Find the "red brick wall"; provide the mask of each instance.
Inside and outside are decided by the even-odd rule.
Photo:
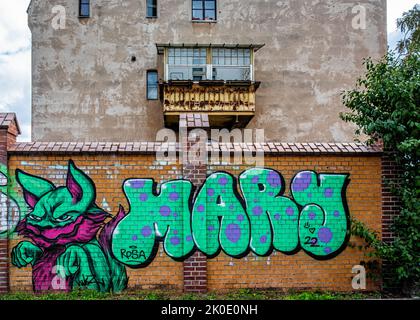
[[[285,255],[277,252],[268,257],[257,257],[251,254],[241,259],[235,259],[222,254],[210,261],[201,256],[183,262],[176,262],[167,256],[160,245],[158,253],[152,263],[145,268],[128,270],[129,288],[165,288],[182,290],[187,286],[194,284],[191,289],[225,290],[239,288],[295,288],[299,289],[314,288],[343,291],[351,291],[352,267],[367,259],[362,252],[355,248],[348,247],[335,258],[322,261],[313,259],[302,251],[294,255]],[[154,178],[157,183],[184,177],[189,178],[197,184],[203,181],[204,172],[189,171],[180,165],[163,165],[156,163],[154,155],[128,154],[104,154],[14,153],[8,159],[9,170],[12,174],[18,168],[35,175],[49,179],[57,185],[64,185],[68,159],[74,160],[77,166],[88,174],[96,185],[98,206],[103,206],[103,199],[109,206],[111,213],[116,215],[119,203],[128,209],[128,204],[121,189],[122,183],[126,178]],[[349,173],[351,181],[347,189],[347,198],[350,214],[380,233],[382,228],[382,183],[381,179],[382,165],[380,156],[349,155],[345,156],[330,156],[266,155],[265,166],[279,171],[289,186],[292,177],[298,172],[304,170],[312,170],[319,173]],[[10,265],[10,287],[12,291],[32,290],[31,267],[19,269]],[[238,176],[247,166],[208,166],[207,173],[223,170]],[[10,240],[9,252],[22,238],[16,237]],[[369,280],[368,289],[378,289],[380,284]],[[200,283],[204,274],[208,277],[206,283]],[[351,239],[352,242],[361,243],[359,239]],[[286,188],[286,196],[290,192]]]

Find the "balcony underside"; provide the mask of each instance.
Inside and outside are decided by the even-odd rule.
[[[165,122],[166,127],[175,129],[178,127],[179,115],[183,113],[208,113],[210,124],[211,128],[242,128],[246,126],[255,114],[255,93],[260,83],[248,81],[201,81],[197,82],[187,81],[171,81],[160,84]]]

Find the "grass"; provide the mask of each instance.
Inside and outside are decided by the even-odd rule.
[[[129,291],[119,294],[101,293],[94,291],[81,290],[68,293],[60,293],[40,294],[36,295],[32,293],[22,292],[12,293],[0,295],[0,300],[358,300],[376,298],[381,298],[381,294],[376,292],[366,293],[339,293],[319,291],[311,292],[284,292],[276,290],[262,290],[240,289],[241,290],[231,291],[226,293],[210,292],[206,294],[200,294],[182,293],[171,291]]]

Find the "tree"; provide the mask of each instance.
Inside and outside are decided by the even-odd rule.
[[[400,287],[410,291],[419,284],[420,276],[420,203],[419,199],[420,189],[420,78],[420,6],[416,5],[413,9],[405,13],[398,23],[400,30],[405,34],[405,38],[399,43],[398,53],[389,51],[378,63],[369,58],[365,60],[366,75],[358,80],[355,89],[343,93],[343,103],[350,111],[341,115],[342,120],[355,123],[358,127],[356,134],[365,134],[369,136],[368,143],[374,143],[382,139],[385,150],[391,150],[394,159],[401,169],[398,186],[394,186],[393,191],[401,200],[402,204],[400,213],[393,223],[393,229],[396,239],[391,243],[384,243],[361,224],[356,222],[353,229],[355,235],[362,236],[374,250],[377,256],[390,262],[393,268],[396,284]]]

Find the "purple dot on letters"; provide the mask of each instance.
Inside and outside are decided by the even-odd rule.
[[[170,192],[169,199],[172,201],[177,201],[179,198],[179,194],[176,192],[172,192],[171,194]]]
[[[260,238],[260,242],[264,244],[265,243],[267,242],[267,236],[265,235]]]
[[[277,172],[271,171],[268,175],[267,179],[267,183],[272,187],[277,187],[281,186],[281,180],[279,174]]]
[[[268,195],[270,196],[274,196],[274,193],[273,192],[269,192]]]
[[[174,184],[170,187],[172,187],[172,189],[176,189],[177,186]]]
[[[149,196],[145,193],[141,193],[139,196],[140,201],[144,202],[147,201],[148,197]]]
[[[214,189],[210,188],[208,189],[207,190],[207,195],[209,196],[213,196],[215,193]]]
[[[131,188],[137,189],[142,188],[144,187],[145,183],[145,181],[139,180],[132,180],[134,181],[130,181],[130,184]]]
[[[230,205],[229,208],[230,210],[234,210],[234,205]]]
[[[132,241],[137,241],[138,239],[137,235],[133,235],[132,237]]]
[[[174,230],[173,232],[176,236],[178,234],[178,230]]]
[[[332,252],[331,248],[327,247],[324,249],[324,251],[326,254],[330,254]]]
[[[211,225],[209,226],[208,227],[208,231],[214,231],[215,229],[215,227]]]
[[[152,233],[152,229],[148,226],[146,226],[142,228],[141,232],[144,237],[149,237]]]
[[[191,235],[189,235],[186,237],[186,241],[188,242],[191,242],[193,239]]]
[[[178,217],[178,213],[174,212],[173,215],[175,218]]]
[[[200,212],[204,212],[205,209],[204,205],[201,204],[197,206],[197,211]]]
[[[218,181],[219,185],[224,186],[228,183],[228,179],[225,177],[221,177]]]
[[[244,221],[244,216],[241,214],[237,216],[237,220],[240,222]]]
[[[312,193],[308,193],[307,196],[308,198],[312,198]]]
[[[171,210],[170,207],[166,206],[162,206],[159,211],[162,216],[169,216],[171,214]]]
[[[240,239],[241,233],[240,227],[236,224],[229,224],[227,227],[225,232],[226,236],[231,242],[236,243]]]
[[[336,212],[335,210],[333,214],[335,217],[339,217],[340,216],[340,212],[336,210]]]
[[[330,229],[325,227],[324,228],[320,228],[318,232],[318,237],[321,242],[325,243],[329,243],[331,240],[333,236],[333,235]]]
[[[254,176],[251,181],[253,184],[257,184],[259,181],[259,177],[258,176]]]
[[[257,206],[252,209],[254,210],[252,210],[254,215],[256,216],[260,216],[262,213],[263,212],[262,207],[258,206]]]
[[[180,238],[176,236],[172,237],[170,240],[171,244],[176,246],[177,245],[180,243]]]
[[[324,196],[327,198],[331,198],[333,195],[333,189],[331,188],[326,188],[324,192]]]
[[[300,192],[305,190],[308,188],[312,181],[312,176],[311,172],[300,172],[295,178],[292,183],[292,190],[295,192]]]
[[[316,214],[314,212],[310,212],[308,216],[310,220],[314,220],[316,218]]]
[[[281,214],[277,213],[274,215],[274,219],[276,220],[280,220],[280,215]]]
[[[288,207],[286,210],[286,214],[289,216],[293,216],[294,214],[294,209],[292,207]]]

